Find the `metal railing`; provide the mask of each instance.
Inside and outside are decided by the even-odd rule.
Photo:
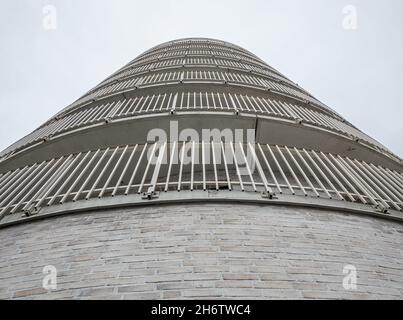
[[[229,69],[245,72],[253,72],[261,76],[268,77],[276,81],[282,81],[290,86],[299,90],[304,93],[310,94],[298,86],[297,88],[294,83],[287,79],[264,68],[255,65],[224,58],[212,58],[196,56],[194,57],[186,57],[162,60],[158,60],[136,67],[132,67],[118,73],[117,73],[105,80],[91,91],[97,90],[104,86],[113,82],[120,81],[131,76],[144,74],[153,71],[161,71],[169,69],[178,68],[189,66],[202,66],[206,68],[214,68]]]
[[[271,79],[267,77],[241,73],[236,71],[229,72],[205,70],[203,69],[198,71],[194,70],[177,71],[171,70],[168,72],[153,72],[150,74],[142,76],[137,76],[105,86],[90,92],[69,106],[66,112],[73,109],[77,109],[81,105],[85,104],[95,99],[99,99],[106,96],[115,95],[138,88],[142,89],[150,87],[178,84],[185,82],[192,83],[198,83],[202,84],[208,81],[218,84],[224,84],[241,86],[261,90],[267,90],[272,91],[301,100],[308,102],[319,108],[323,108],[328,112],[333,113],[328,107],[323,105],[317,100],[299,88],[295,88],[281,81]],[[334,117],[341,118],[335,114],[334,114]]]
[[[358,130],[322,112],[307,108],[302,105],[278,100],[254,96],[214,92],[173,92],[154,95],[141,95],[126,99],[122,99],[111,102],[93,104],[89,108],[79,109],[75,112],[68,114],[30,134],[3,151],[0,155],[5,156],[13,151],[20,150],[45,139],[59,135],[69,131],[90,126],[110,120],[128,118],[145,114],[162,113],[169,113],[177,111],[207,111],[211,112],[220,111],[225,111],[233,113],[250,113],[288,119],[304,124],[304,123],[327,129],[343,135],[364,141],[369,145],[397,160],[395,156],[380,143]]]
[[[402,173],[368,163],[333,154],[284,146],[242,144],[233,142],[199,142],[191,141],[115,147],[100,149],[52,159],[0,174],[0,217],[23,212],[27,215],[33,214],[43,207],[83,200],[134,194],[189,190],[218,190],[225,191],[238,190],[248,192],[262,192],[268,195],[280,194],[341,200],[371,205],[383,211],[391,209],[402,211],[403,207],[403,178]]]

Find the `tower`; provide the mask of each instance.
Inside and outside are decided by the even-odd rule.
[[[150,49],[116,72],[34,131],[2,152],[0,163],[0,247],[5,273],[0,298],[60,297],[65,298],[228,298],[401,298],[403,293],[402,260],[403,227],[402,200],[403,177],[401,159],[378,142],[359,130],[329,107],[250,52],[227,42],[202,38],[171,41]],[[42,267],[51,265],[58,269],[58,287],[53,291],[42,287]],[[343,280],[352,269],[357,279],[355,288],[345,288]]]

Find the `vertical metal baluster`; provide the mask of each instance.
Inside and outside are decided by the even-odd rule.
[[[195,157],[195,141],[192,141],[192,148],[191,152],[192,152],[191,175],[191,181],[190,190],[193,191],[194,189],[194,173]]]
[[[133,158],[137,149],[138,145],[137,143],[136,145],[133,149],[129,158],[125,166],[113,191],[111,196],[113,197],[116,196],[118,189],[120,185],[121,184],[124,177],[125,176],[129,166],[132,161]]]
[[[52,166],[56,159],[51,159],[51,160],[47,162],[46,166],[32,179],[20,193],[20,194],[15,197],[10,203],[14,203],[18,198],[22,196],[22,197],[19,202],[14,207],[11,211],[11,214],[15,213],[18,209],[34,190],[36,190],[40,184],[46,177],[49,171],[51,171],[47,169],[51,166],[54,167]],[[32,187],[30,186],[36,182],[39,177],[40,178],[37,183],[33,186]],[[27,191],[28,187],[30,190]],[[59,161],[59,163],[61,159],[60,157]]]
[[[289,171],[292,175],[293,177],[296,181],[300,188],[303,192],[306,197],[308,195],[305,189],[302,185],[300,181],[293,170],[291,166],[282,152],[278,145],[276,145],[276,148],[282,159],[286,165]]]
[[[264,112],[260,105],[253,96],[251,97],[255,104],[256,104],[262,114]],[[250,102],[252,105],[252,103],[248,96],[246,96],[247,98]]]
[[[332,197],[322,182],[317,176],[315,173],[303,157],[298,149],[294,147],[294,150],[300,159],[304,164],[316,181],[329,198],[330,199],[332,199]],[[307,156],[315,166],[317,170],[321,173],[322,177],[324,176],[317,165],[313,161],[311,157],[310,159],[309,153],[308,155],[304,148],[303,150]],[[334,191],[336,190],[333,187]],[[325,178],[328,180],[326,176]],[[331,182],[330,185],[332,185]]]
[[[98,169],[100,165],[108,153],[110,149],[111,148],[107,148],[103,153],[102,155],[87,178],[86,180],[81,187],[74,198],[73,197],[73,202],[76,202],[87,185],[90,181],[93,176]]]
[[[401,179],[397,176],[390,170],[388,168],[384,168],[385,171],[389,174],[390,178],[394,180],[396,183],[401,185],[402,183]]]
[[[143,109],[149,98],[149,96],[146,96],[146,97],[143,103],[138,111],[138,113],[141,113]]]
[[[137,111],[137,109],[141,103],[144,97],[142,96],[141,96],[134,108],[132,112],[131,113],[133,116]],[[137,98],[136,99],[137,101]]]
[[[100,105],[102,106],[96,107],[96,111],[89,121],[87,122],[91,124],[95,122],[100,119],[105,110],[108,107],[109,103],[105,105],[104,104]],[[66,124],[65,128],[66,130],[69,126],[69,124]]]
[[[0,208],[3,204],[6,197],[11,193],[25,180],[27,175],[29,175],[32,170],[35,169],[38,164],[39,163],[35,163],[31,166],[27,166],[25,167],[17,174],[13,178],[7,185],[3,187],[3,189],[0,194]]]
[[[81,154],[80,152],[80,154],[73,158],[69,163],[63,170],[59,177],[54,181],[52,183],[47,190],[42,196],[41,198],[35,206],[35,208],[36,210],[41,207],[42,204],[54,189],[65,177],[65,176],[69,171],[75,164],[79,158],[79,157]]]
[[[85,115],[82,119],[81,121],[81,125],[84,125],[91,116],[92,112],[93,113],[95,109],[95,106],[94,108],[90,108],[87,110],[86,111]],[[55,132],[57,132],[59,130],[60,126],[57,126],[54,131]],[[63,119],[57,121],[62,122]]]
[[[248,142],[248,145],[253,158],[255,163],[258,170],[258,172],[264,185],[266,192],[271,196],[274,194],[272,189],[269,187],[268,182],[265,175],[261,165],[255,151],[250,142]]]
[[[215,146],[213,141],[212,140],[211,145],[212,154],[213,164],[214,172],[216,188],[217,192],[219,189],[218,177],[217,170],[215,154]]]
[[[114,167],[111,172],[102,189],[98,196],[99,199],[101,199],[104,195],[106,191],[107,187],[110,183],[118,168],[124,157],[129,146],[127,145],[126,145]]]
[[[121,106],[123,106],[126,101],[126,99],[125,99],[122,101],[119,100],[118,102],[110,111],[105,117],[108,118],[113,118]]]
[[[146,112],[148,112],[153,101],[155,97],[155,95],[153,95],[148,105],[147,106],[147,107],[145,111]]]
[[[347,158],[350,163],[356,167],[358,166],[357,171],[358,169],[362,176],[366,178],[368,185],[370,182],[372,186],[377,190],[378,194],[380,193],[386,200],[390,202],[395,209],[400,210],[400,208],[389,196],[385,191],[381,188],[382,184],[377,178],[377,177],[370,172],[356,159],[354,159],[354,163],[351,159]]]
[[[139,194],[141,194],[143,186],[144,186],[145,180],[147,176],[149,169],[151,165],[151,158],[150,160],[147,156],[146,158],[147,164],[141,181],[137,192]],[[157,147],[157,143],[154,143],[153,148],[151,153],[152,157],[155,153],[156,147]]]
[[[2,180],[0,184],[0,188],[4,188],[2,187],[7,184],[12,179],[14,175],[18,173],[20,170],[21,169],[17,169],[14,171],[9,171],[5,174],[4,175],[2,178]]]
[[[213,107],[215,111],[217,108],[215,99],[214,94],[215,93],[211,93],[211,98],[213,103]]]
[[[394,180],[390,178],[389,174],[380,166],[374,166],[371,162],[370,166],[377,170],[381,173],[382,173],[386,180],[398,190],[400,190],[400,194],[402,194],[403,192],[403,188],[398,185]]]
[[[82,165],[88,157],[90,155],[91,151],[88,151],[84,157],[82,158],[78,164],[65,180],[64,180],[62,184],[59,188],[55,193],[52,198],[48,201],[47,206],[49,206],[53,204],[56,199],[60,194],[65,187],[70,181],[78,171]],[[79,153],[76,158],[80,158],[82,154],[83,153]]]
[[[134,102],[134,100],[135,99],[131,98],[129,99],[128,99],[126,104],[125,104],[117,110],[115,114],[113,114],[113,117],[120,117],[124,114],[127,114],[131,107]]]
[[[352,202],[356,202],[356,200],[350,193],[346,188],[340,181],[333,172],[322,160],[314,150],[311,150],[312,153],[318,161],[326,170],[333,179],[339,186]],[[343,179],[345,179],[344,177],[336,167],[331,163],[329,159],[323,155],[322,156],[334,171]],[[341,196],[340,192],[337,193]],[[342,200],[346,200],[343,198],[342,196]]]
[[[84,125],[88,123],[88,122],[92,120],[93,115],[97,112],[97,107],[93,107],[95,108],[89,109],[91,110],[85,119],[83,119],[83,123]],[[60,130],[62,129],[57,129]]]
[[[167,143],[168,142],[164,142],[164,143],[161,150],[160,151],[155,168],[151,181],[151,189],[149,189],[150,194],[155,192],[161,166],[164,156]]]
[[[267,147],[270,153],[270,154],[279,170],[281,175],[286,183],[288,187],[289,190],[291,191],[292,195],[295,195],[295,192],[283,170],[270,146],[267,143]]]
[[[98,155],[100,151],[100,149],[98,149],[94,154],[87,164],[84,168],[76,179],[72,184],[69,189],[64,196],[60,201],[60,204],[62,204],[66,201],[68,197],[81,179]]]
[[[109,114],[110,110],[112,110],[115,104],[119,104],[119,102],[113,102],[113,103],[109,105],[105,108],[105,112],[103,112],[100,116],[98,120],[102,120],[106,119],[108,114]]]
[[[221,149],[223,157],[225,168],[226,175],[228,187],[229,191],[233,191],[232,190],[231,182],[228,169],[228,165],[226,157],[224,145],[223,141],[221,141]]]
[[[382,181],[382,184],[380,185],[384,186],[384,190],[387,192],[399,203],[403,201],[402,192],[400,192],[391,185],[381,174],[381,173],[375,170],[366,163],[364,161],[363,164],[370,172],[371,173]],[[400,200],[398,196],[399,194],[402,198]]]
[[[266,99],[262,98],[263,103],[266,105],[266,109],[268,109],[268,113],[271,113],[276,114],[276,111],[273,109],[272,104],[271,104],[269,99]]]
[[[301,167],[299,163],[297,162],[295,158],[292,154],[290,150],[289,150],[287,146],[285,146],[285,148],[287,152],[297,168],[304,178],[307,183],[308,181],[309,186],[310,186],[312,191],[314,192],[317,197],[321,197],[320,196],[316,189]]]
[[[35,194],[22,209],[22,211],[28,212],[32,209],[32,205],[35,201],[39,200],[38,199],[56,179],[59,175],[64,169],[66,167],[73,156],[74,155],[70,155],[66,160],[63,156],[58,160],[63,161],[58,168],[59,162],[60,161],[57,162],[52,170],[55,169],[55,170],[51,175],[49,179],[45,182]]]
[[[12,191],[10,193],[2,202],[0,205],[0,207],[3,207],[6,203],[6,205],[2,210],[0,213],[0,220],[6,215],[6,211],[14,204],[14,202],[18,200],[26,190],[30,187],[33,182],[35,182],[35,175],[37,174],[38,170],[40,175],[43,171],[43,166],[45,165],[46,161],[44,161],[38,165],[35,165],[30,168],[29,173],[21,183]]]
[[[136,174],[140,165],[144,155],[147,149],[148,145],[148,143],[147,142],[144,146],[140,156],[138,160],[135,168],[132,174],[126,189],[125,192],[126,197],[129,193],[134,180]]]
[[[220,93],[217,92],[217,95],[221,109],[223,110],[224,108],[221,100]]]
[[[163,98],[160,105],[159,111],[161,111],[166,99],[167,94],[164,94]]]
[[[9,173],[10,174],[11,171],[9,171],[5,173],[1,173],[0,176],[0,186],[1,186],[3,179],[4,181],[5,175],[6,177]]]
[[[18,183],[18,179],[20,179],[21,175],[22,175],[26,174],[26,170],[30,167],[28,166],[23,167],[25,168],[20,169],[16,169],[10,176],[7,180],[4,185],[0,190],[0,201],[7,193],[6,189],[11,189]]]
[[[55,167],[56,169],[58,165],[59,165],[63,158],[64,157],[60,157],[53,165],[54,160],[53,162],[49,162],[49,165],[51,165],[51,168],[46,167],[46,172],[37,182],[31,189],[31,191],[27,192],[25,195],[15,207],[12,212],[13,213],[27,200],[32,193],[33,192],[39,188],[51,173]],[[30,197],[31,201],[30,199],[27,204],[23,207],[21,211],[25,211],[25,208],[29,206],[35,198],[36,197]]]
[[[67,125],[66,123],[65,129],[68,129],[73,127],[73,125],[78,117],[80,116],[80,113],[75,113],[77,114],[73,114],[68,123]]]
[[[205,95],[207,106],[208,111],[210,108],[210,106],[207,92],[205,92]]]
[[[344,173],[340,173],[340,172],[336,167],[326,156],[323,152],[321,152],[322,158],[323,156],[332,167],[333,169],[337,170],[337,171],[339,175],[342,179],[351,189],[354,193],[358,196],[362,203],[366,204],[368,203],[363,197],[357,190],[350,182],[346,177],[346,176],[350,178],[351,179],[350,175],[342,165],[334,159],[334,158],[330,153],[329,155],[334,161],[342,171]],[[352,179],[353,182],[358,186],[355,181],[356,180]]]
[[[241,151],[242,156],[243,156],[248,173],[249,176],[254,190],[256,193],[257,191],[256,185],[250,168],[250,167],[245,154],[243,148],[243,146],[241,142],[239,142],[239,146]]]
[[[112,154],[109,158],[106,164],[103,168],[101,172],[98,176],[96,180],[92,186],[90,190],[87,194],[85,198],[87,200],[89,200],[91,198],[92,194],[95,190],[100,181],[103,177],[108,168],[112,162],[112,161],[116,154],[119,149],[119,146],[115,148]]]
[[[376,198],[380,201],[384,208],[389,209],[390,207],[379,195],[361,176],[356,172],[358,172],[362,175],[361,171],[353,162],[349,161],[350,159],[346,158],[348,161],[346,161],[338,155],[336,156],[339,160],[345,167],[350,173],[353,177],[355,177],[362,191],[366,192],[370,197],[369,197],[373,203],[374,205],[379,206],[379,203],[374,199]],[[355,170],[352,169],[354,168]]]
[[[244,110],[241,103],[240,102],[237,96],[237,94],[234,94],[235,97],[239,107],[240,107],[241,111],[245,111]],[[231,96],[229,93],[230,97],[231,97]]]
[[[181,97],[180,108],[178,109],[182,110],[183,108],[184,96],[184,92],[182,92]]]
[[[257,103],[258,101],[259,106],[262,111],[262,113],[269,113],[269,111],[266,105],[263,103],[262,102],[261,98],[257,97],[256,96]]]
[[[241,98],[243,103],[245,106],[247,110],[247,111],[251,111],[248,105],[245,101],[244,97],[241,95],[240,96]],[[239,104],[241,105],[241,104],[238,99],[236,94],[235,96]],[[254,110],[255,112],[257,111],[255,110]]]
[[[262,148],[260,144],[258,142],[258,147],[266,165],[273,180],[280,194],[282,194],[282,190],[277,180],[271,167],[265,154],[264,153]]]
[[[176,145],[177,141],[174,141],[172,148],[170,159],[169,167],[168,169],[167,178],[165,186],[165,190],[163,191],[167,192],[168,191],[169,183],[171,172],[173,162],[176,148]]]
[[[236,171],[238,178],[239,182],[242,192],[244,192],[245,191],[242,179],[240,173],[236,156],[232,140],[230,143],[231,151],[233,156],[236,169]]]
[[[386,169],[389,170],[390,173],[393,174],[400,183],[403,184],[403,179],[402,175],[395,170]]]
[[[223,96],[228,109],[229,110],[231,110],[230,106],[226,97],[225,93],[223,93]],[[234,108],[234,110],[237,110],[235,106],[235,104],[233,104]]]
[[[285,102],[283,102],[283,106],[284,108],[287,112],[291,118],[297,119],[298,117],[294,111],[292,107],[292,106]]]
[[[178,97],[178,93],[176,93],[173,99],[171,111],[174,112],[175,112],[176,108],[177,101]],[[182,94],[183,96],[183,93]]]
[[[183,164],[184,160],[185,148],[186,142],[184,141],[182,146],[182,150],[180,163],[180,167],[178,183],[177,192],[181,191],[182,174],[183,170]]]
[[[205,148],[204,141],[202,141],[202,163],[203,179],[203,189],[205,192],[207,188],[206,187],[206,179],[205,162]]]

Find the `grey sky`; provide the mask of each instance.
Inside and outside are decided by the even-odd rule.
[[[210,37],[235,43],[254,53],[317,97],[362,130],[385,145],[402,158],[403,154],[402,102],[403,98],[403,18],[403,0],[251,0],[245,1],[225,0],[161,0],[157,1],[107,0],[2,0],[0,14],[0,116],[2,120],[0,128],[0,149],[3,149],[31,131],[140,53],[162,42],[184,37]],[[344,17],[343,8],[348,5],[356,5],[358,16],[358,28],[354,30],[345,30],[342,25]],[[57,30],[44,30],[42,23],[44,16],[42,10],[45,5],[54,5],[57,10]]]

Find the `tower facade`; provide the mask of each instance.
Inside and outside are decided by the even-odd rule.
[[[149,298],[401,298],[403,294],[403,227],[402,160],[384,146],[361,131],[315,97],[247,50],[226,42],[210,39],[182,39],[162,44],[147,51],[116,72],[34,131],[2,152],[0,156],[0,244],[2,268],[0,298]],[[58,286],[51,290],[42,287],[42,269],[53,265],[58,272]],[[357,278],[351,287],[344,280],[352,272]]]

